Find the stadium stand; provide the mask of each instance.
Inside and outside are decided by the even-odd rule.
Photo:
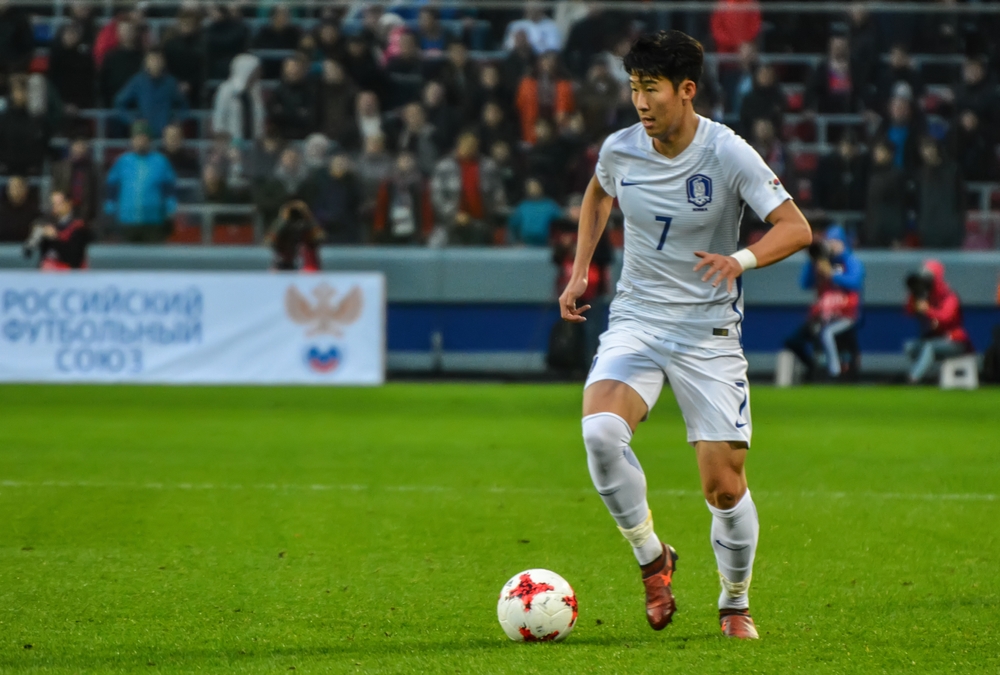
[[[771,10],[770,3],[721,3],[701,11],[678,11],[665,4],[624,12],[611,3],[557,2],[503,10],[475,3],[347,3],[341,7],[305,3],[226,6],[58,3],[44,7],[0,2],[0,176],[26,174],[42,204],[52,185],[52,171],[75,138],[88,138],[93,164],[103,175],[129,147],[127,123],[113,98],[142,67],[144,54],[157,49],[165,56],[167,72],[191,105],[181,116],[184,155],[196,157],[198,171],[176,171],[177,210],[171,243],[258,243],[269,224],[259,196],[279,165],[275,151],[262,151],[265,134],[303,154],[292,194],[313,203],[328,181],[332,156],[346,154],[353,160],[352,179],[334,179],[338,197],[354,211],[349,237],[341,218],[321,222],[333,242],[377,244],[378,197],[401,178],[394,160],[374,171],[363,149],[378,136],[392,157],[412,152],[428,192],[442,161],[454,155],[459,130],[474,129],[486,167],[496,165],[503,178],[503,206],[488,215],[493,234],[476,243],[505,244],[507,215],[521,200],[525,176],[539,176],[547,194],[561,204],[584,188],[606,134],[634,123],[625,75],[616,56],[637,32],[670,27],[689,31],[707,46],[706,69],[697,103],[701,113],[731,125],[759,150],[817,226],[842,222],[861,247],[994,249],[1000,247],[1000,98],[997,82],[997,14],[994,3],[959,4],[951,11],[929,6],[926,14],[873,10],[858,2],[839,14]],[[231,104],[226,131],[212,127],[218,91],[228,81],[240,118],[234,123]],[[438,212],[429,227],[421,205],[421,233],[405,241],[432,246],[450,242]],[[241,53],[253,55],[261,68],[231,80],[230,65]],[[202,169],[211,164],[225,185],[206,190]],[[743,231],[749,241],[759,236],[765,226],[749,214]],[[885,166],[873,166],[872,156],[881,141],[893,154]],[[485,124],[483,110],[490,103],[499,106],[503,122]],[[875,221],[898,223],[898,231],[875,235]],[[107,220],[96,230],[114,241],[116,225]],[[315,141],[312,154],[303,139],[327,132],[326,143]],[[940,151],[934,161],[922,149],[932,139]],[[896,199],[879,198],[887,184],[899,193]],[[377,113],[355,114],[364,99]],[[144,81],[144,96],[156,97],[157,87]],[[556,44],[562,45],[554,61],[543,54]]]

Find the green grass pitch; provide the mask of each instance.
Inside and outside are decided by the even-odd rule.
[[[717,581],[694,459],[669,391],[633,441],[648,476],[658,531],[681,555],[675,586],[680,611],[669,629],[655,634],[645,623],[639,579],[632,555],[590,484],[579,434],[580,388],[566,385],[395,384],[379,389],[0,386],[0,672],[465,673],[1000,673],[1000,422],[1000,391],[958,392],[880,388],[754,389],[755,440],[747,469],[763,525],[751,598],[762,639],[754,644],[725,641],[719,634],[715,608]],[[564,575],[577,591],[581,619],[566,643],[515,645],[504,636],[495,618],[496,594],[510,575],[530,567],[547,567]]]

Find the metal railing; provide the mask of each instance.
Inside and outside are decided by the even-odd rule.
[[[984,182],[966,182],[965,185],[967,192],[976,194],[976,199],[979,212],[990,212],[992,207],[992,196],[995,194],[1000,194],[1000,183]]]
[[[85,119],[92,120],[95,125],[95,138],[108,138],[108,121],[114,119],[122,119],[122,113],[113,108],[93,108],[80,110],[76,116]],[[193,109],[178,117],[180,121],[194,120],[198,128],[198,137],[206,138],[211,124],[212,111],[208,110]]]
[[[198,220],[201,231],[202,245],[209,245],[213,243],[214,230],[216,226],[215,219],[220,216],[247,216],[252,221],[254,232],[254,241],[259,242],[263,239],[264,225],[259,214],[253,205],[245,204],[221,204],[205,203],[203,204],[178,204],[177,214],[190,218],[194,217]]]

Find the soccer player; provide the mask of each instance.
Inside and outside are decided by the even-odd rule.
[[[752,431],[747,366],[741,343],[742,273],[774,263],[811,244],[811,228],[782,185],[758,154],[729,128],[696,114],[692,104],[703,67],[703,46],[685,33],[670,31],[639,37],[623,60],[640,122],[610,136],[602,147],[595,173],[585,193],[573,273],[560,299],[562,318],[581,323],[590,305],[576,306],[586,289],[589,264],[616,197],[625,218],[624,266],[611,309],[609,328],[603,335],[584,390],[582,432],[593,483],[635,553],[645,587],[647,620],[656,631],[669,624],[676,609],[671,584],[678,553],[658,538],[647,502],[645,475],[629,444],[635,430],[655,405],[667,376],[686,423],[688,442],[695,447],[703,491],[712,517],[711,538],[722,586],[718,604],[721,630],[727,636],[751,640],[759,636],[749,611],[748,593],[759,530],[757,513],[743,471]],[[774,226],[753,246],[737,251],[740,219],[745,204]]]

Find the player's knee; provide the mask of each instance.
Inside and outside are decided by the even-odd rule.
[[[582,428],[583,438],[589,461],[592,467],[605,467],[622,456],[622,449],[627,446],[632,434],[630,427],[622,417],[612,413],[599,413],[583,417]]]
[[[618,415],[613,413],[597,413],[583,418],[582,429],[584,443],[589,452],[593,449],[599,452],[610,450],[619,449],[628,443],[632,434],[631,430],[626,421]]]
[[[737,474],[729,476],[713,476],[704,481],[703,488],[704,495],[709,504],[719,509],[726,510],[733,508],[739,502],[747,488]]]
[[[739,501],[741,495],[737,495],[735,491],[718,491],[706,495],[707,501],[713,506],[722,510],[728,510],[734,508]]]

